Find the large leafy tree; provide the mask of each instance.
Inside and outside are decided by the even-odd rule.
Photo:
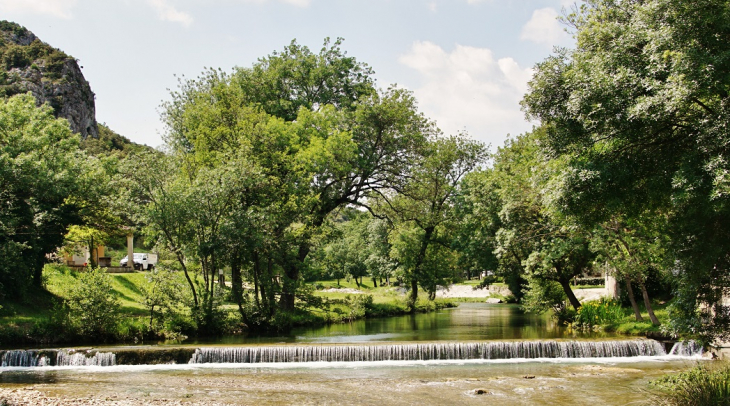
[[[234,279],[239,286],[238,270],[250,269],[253,281],[267,279],[275,282],[259,285],[267,292],[265,301],[256,283],[257,301],[266,302],[271,315],[273,298],[278,297],[278,308],[289,311],[294,309],[296,297],[313,239],[332,212],[347,205],[365,206],[367,195],[385,193],[405,178],[414,159],[430,134],[435,132],[434,125],[417,112],[415,100],[410,93],[395,88],[377,92],[372,85],[369,68],[341,52],[337,41],[333,46],[327,42],[319,55],[312,54],[307,48],[292,44],[282,53],[276,53],[261,60],[251,68],[242,68],[230,75],[210,70],[198,79],[183,81],[163,108],[162,116],[167,128],[166,140],[188,176],[195,177],[201,169],[225,166],[232,157],[242,157],[259,179],[257,188],[246,188],[237,198],[233,216],[225,238]],[[234,296],[241,296],[242,290],[235,288]]]
[[[648,210],[663,209],[668,213],[672,245],[681,282],[675,315],[679,330],[727,336],[730,324],[729,309],[721,304],[721,297],[730,287],[730,240],[728,200],[728,167],[730,62],[730,8],[725,0],[701,0],[693,2],[673,0],[617,1],[611,0],[590,0],[567,19],[574,28],[578,46],[573,50],[562,50],[538,65],[523,105],[528,115],[541,121],[550,129],[544,147],[551,156],[563,158],[569,165],[560,178],[563,194],[555,202],[564,210],[579,215],[587,222],[601,222],[617,214],[636,216]]]
[[[20,297],[31,284],[42,286],[42,269],[48,255],[61,246],[69,224],[81,224],[82,193],[90,180],[86,175],[90,164],[78,147],[79,137],[73,134],[65,120],[55,118],[51,108],[47,106],[36,107],[34,98],[30,94],[14,96],[5,100],[0,100],[0,254],[3,259],[0,269],[0,281],[3,293]]]
[[[410,286],[409,304],[414,305],[418,297],[418,285],[424,288],[431,298],[435,297],[437,285],[446,285],[456,277],[455,268],[456,251],[452,250],[454,238],[453,231],[457,222],[455,203],[460,184],[465,175],[477,168],[486,158],[486,150],[483,144],[473,141],[462,135],[440,137],[432,140],[425,146],[422,158],[414,162],[409,181],[397,189],[398,194],[394,196],[381,195],[381,208],[396,224],[395,230],[391,235],[392,248],[391,255],[398,262],[402,277]]]
[[[332,105],[339,109],[354,109],[356,101],[375,92],[373,72],[368,66],[347,55],[340,49],[343,39],[339,38],[333,43],[327,38],[318,54],[313,53],[308,47],[300,45],[295,40],[283,50],[262,58],[252,68],[237,68],[234,80],[237,85],[241,87],[246,103],[259,106],[268,114],[290,121],[295,120],[301,107],[311,110],[327,105]]]
[[[558,162],[547,162],[539,151],[540,142],[545,135],[544,128],[539,128],[510,141],[496,153],[493,175],[501,206],[499,213],[500,227],[496,234],[496,251],[500,264],[500,273],[515,279],[519,278],[531,282],[526,293],[532,299],[543,296],[544,290],[563,293],[548,295],[561,301],[566,297],[575,309],[581,306],[570,286],[571,279],[589,270],[593,257],[589,247],[589,234],[586,229],[550,208],[551,194],[547,184],[555,170],[553,166]],[[535,310],[546,308],[540,305]],[[550,303],[548,307],[552,307],[557,303]],[[541,299],[533,302],[545,302]]]

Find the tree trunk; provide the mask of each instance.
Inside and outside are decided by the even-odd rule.
[[[572,290],[570,286],[570,281],[568,280],[564,280],[564,279],[559,281],[559,282],[563,289],[570,303],[574,308],[575,310],[579,309],[581,305],[579,301]]]
[[[183,270],[186,279],[191,290],[193,296],[194,306],[197,308],[199,304],[197,293],[195,286],[190,276],[183,256],[178,252],[176,252],[176,257]],[[128,264],[129,267],[129,261]]]
[[[417,301],[418,295],[418,283],[417,281],[414,277],[411,281],[411,290],[409,300],[410,306],[410,310],[411,312],[415,312],[416,307],[415,306]]]
[[[266,284],[262,278],[260,257],[258,252],[254,250],[253,257],[253,273],[255,293],[255,299],[257,307],[263,314],[271,314],[268,308],[267,293]],[[260,295],[261,300],[258,299]]]
[[[627,289],[627,291],[635,316],[636,321],[643,321],[643,316],[642,318],[641,313],[635,298],[630,280],[627,278],[625,281]]]
[[[379,287],[378,286],[377,282],[377,278],[373,277],[372,279],[374,287],[375,288]]]
[[[268,280],[270,284],[268,287],[269,316],[273,316],[275,309],[276,304],[274,287],[275,282],[273,272],[273,260],[270,253],[268,253],[267,262],[267,270]],[[294,297],[292,292],[292,305],[291,309],[294,310]]]
[[[243,308],[243,288],[241,272],[241,264],[240,255],[236,252],[232,254],[230,268],[231,266],[231,281],[232,287],[231,294],[234,300],[238,304],[239,312],[243,318],[245,315]]]
[[[279,305],[280,309],[287,311],[294,311],[296,288],[300,273],[300,266],[306,258],[311,248],[308,242],[300,244],[296,261],[285,268],[285,274],[282,281],[282,290]]]
[[[653,325],[657,326],[661,325],[658,319],[655,315],[652,308],[648,294],[644,282],[640,282],[640,286],[644,302],[646,308]]]
[[[424,229],[425,233],[416,262],[411,279],[411,295],[409,301],[411,305],[410,312],[415,312],[418,293],[418,280],[422,273],[422,267],[425,260],[426,251],[434,232],[434,227],[428,227]]]

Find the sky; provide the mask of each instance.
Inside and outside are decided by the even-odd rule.
[[[165,130],[159,118],[159,106],[178,85],[179,77],[196,78],[205,68],[219,68],[229,72],[235,67],[250,67],[260,58],[282,49],[294,39],[316,52],[322,47],[324,38],[344,38],[343,51],[373,68],[378,87],[385,88],[393,84],[413,92],[423,113],[434,121],[445,134],[464,132],[494,148],[503,145],[505,138],[529,131],[535,123],[527,122],[519,105],[535,65],[550,55],[555,46],[571,47],[575,42],[556,18],[573,5],[573,0],[0,0],[0,19],[17,22],[32,31],[43,41],[78,59],[85,77],[96,95],[96,120],[133,141],[155,147],[162,145]]]

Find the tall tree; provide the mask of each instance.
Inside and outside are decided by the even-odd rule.
[[[575,29],[577,44],[575,50],[562,50],[539,65],[523,103],[528,116],[539,120],[550,129],[543,148],[553,157],[560,157],[569,164],[560,177],[563,193],[555,202],[564,210],[578,215],[586,222],[597,223],[617,214],[636,216],[648,210],[664,209],[669,215],[669,228],[680,281],[679,298],[675,303],[673,327],[679,332],[701,332],[709,336],[730,336],[730,308],[722,305],[721,296],[730,290],[730,232],[726,226],[730,218],[727,188],[729,131],[730,44],[725,40],[730,34],[730,9],[725,0],[702,0],[694,2],[674,0],[620,1],[590,0],[567,19]]]
[[[464,176],[479,166],[486,158],[486,150],[482,144],[471,140],[461,135],[433,139],[426,145],[423,158],[414,162],[409,181],[397,190],[398,194],[393,198],[383,195],[381,203],[383,209],[396,223],[396,231],[391,237],[392,248],[391,254],[398,262],[405,280],[410,286],[409,302],[413,310],[418,296],[418,288],[419,284],[428,292],[431,299],[435,296],[437,285],[445,285],[454,278],[453,266],[448,264],[456,256],[452,250],[453,238],[452,231],[456,220],[454,207],[459,185]]]
[[[291,247],[280,249],[274,257],[282,271],[281,282],[280,308],[293,311],[302,268],[311,249],[311,238],[331,212],[346,205],[364,205],[364,198],[371,193],[383,193],[405,177],[413,159],[429,134],[435,132],[434,126],[417,112],[414,97],[404,90],[392,89],[377,93],[369,92],[357,93],[358,103],[347,104],[300,106],[296,121],[283,121],[259,111],[260,101],[249,106],[249,95],[238,76],[231,77],[216,71],[210,71],[197,80],[184,81],[164,108],[163,117],[168,127],[167,140],[175,152],[184,156],[189,165],[220,165],[219,157],[229,155],[231,150],[243,152],[270,184],[265,205],[270,208],[276,207],[278,230],[289,235],[283,239]],[[285,64],[291,69],[308,62],[304,55]],[[349,63],[341,65],[360,73],[361,66]],[[355,73],[342,72],[338,77],[348,80]],[[260,63],[253,69],[264,69],[269,65]],[[268,73],[275,76],[282,73],[277,69]]]
[[[260,190],[254,193],[250,190],[239,196],[237,210],[252,215],[260,232],[240,231],[229,236],[232,269],[236,270],[251,264],[254,278],[263,268],[274,283],[267,292],[270,298],[277,295],[280,310],[294,311],[296,296],[313,238],[332,212],[348,205],[365,206],[367,195],[384,193],[403,181],[413,160],[429,135],[436,132],[435,126],[417,112],[415,99],[406,91],[397,88],[376,92],[372,84],[370,69],[340,51],[340,41],[330,46],[328,41],[318,56],[293,42],[283,53],[275,53],[261,60],[249,69],[240,69],[230,75],[210,70],[196,80],[183,80],[170,101],[164,104],[162,117],[167,127],[166,140],[174,154],[180,157],[189,176],[194,176],[198,168],[220,166],[233,156],[243,156],[262,180]],[[235,242],[247,241],[248,249]],[[242,292],[236,288],[235,296]]]
[[[26,94],[0,100],[0,253],[3,259],[0,269],[0,283],[5,294],[20,297],[31,284],[40,287],[42,283],[42,270],[47,256],[61,246],[68,227],[73,224],[82,224],[79,214],[79,203],[83,201],[86,186],[91,180],[86,175],[92,164],[78,148],[79,136],[72,134],[66,120],[54,118],[51,108],[45,105],[37,108],[33,96]]]
[[[547,162],[539,150],[540,143],[545,134],[544,128],[537,128],[531,132],[509,141],[497,152],[493,171],[498,193],[501,201],[500,228],[496,233],[496,252],[503,272],[520,274],[525,280],[536,279],[527,290],[528,295],[542,294],[536,290],[551,286],[548,282],[558,284],[573,307],[577,309],[580,305],[570,286],[570,279],[590,269],[592,254],[589,248],[589,234],[587,230],[549,207],[551,195],[548,185],[554,171],[553,165],[559,165],[559,162]]]

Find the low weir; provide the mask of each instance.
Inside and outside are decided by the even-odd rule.
[[[651,357],[673,355],[686,357],[701,354],[702,348],[695,344],[676,343],[668,354],[663,344],[654,340],[638,339],[632,340],[584,341],[506,341],[460,342],[360,345],[301,345],[180,348],[151,347],[141,348],[127,348],[104,352],[95,350],[16,350],[0,351],[1,367],[88,366],[175,364],[237,363],[244,364],[267,363],[343,362],[462,360],[607,358],[612,357]]]

